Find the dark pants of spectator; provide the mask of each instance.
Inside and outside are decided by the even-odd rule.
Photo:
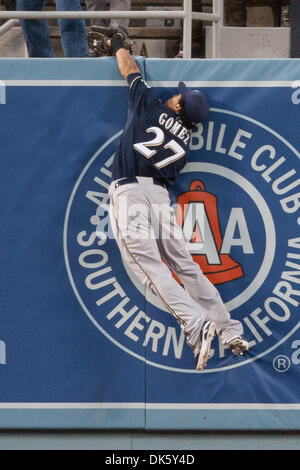
[[[291,57],[294,58],[300,58],[300,4],[299,0],[291,0]]]
[[[247,0],[224,0],[224,26],[233,26],[242,27],[247,25]]]
[[[49,34],[49,26],[47,20],[22,20],[21,23],[25,40],[27,45],[28,52],[30,57],[55,57]],[[58,20],[61,33],[61,37],[63,50],[66,57],[88,57],[88,50],[85,25],[84,20]],[[17,0],[17,10],[38,11],[43,9],[46,0]],[[57,10],[64,11],[74,10],[78,11],[82,9],[80,4],[80,0],[56,0],[56,6]]]
[[[242,27],[247,26],[247,7],[256,6],[265,6],[269,5],[272,9],[274,21],[274,26],[281,26],[281,14],[283,6],[289,5],[290,1],[288,0],[267,0],[259,2],[251,0],[224,0],[224,26],[233,26]]]

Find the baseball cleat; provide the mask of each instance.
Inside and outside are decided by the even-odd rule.
[[[229,346],[229,347],[234,355],[243,355],[244,353],[245,352],[249,350],[249,343],[241,336],[236,336],[234,337],[225,343]]]
[[[210,356],[209,357],[211,343],[214,337],[216,327],[215,323],[209,321],[204,322],[204,323],[199,336],[199,339],[194,348],[194,355],[196,363],[196,371],[203,371]]]

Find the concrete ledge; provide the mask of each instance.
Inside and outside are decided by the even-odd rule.
[[[220,58],[290,58],[290,28],[286,27],[278,28],[263,28],[223,27],[221,31],[221,54]],[[212,58],[212,27],[206,27],[206,58]]]

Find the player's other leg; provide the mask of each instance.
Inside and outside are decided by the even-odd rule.
[[[243,337],[243,327],[240,321],[232,319],[223,302],[218,291],[202,272],[198,264],[194,262],[192,257],[187,248],[186,242],[182,231],[176,222],[176,217],[172,208],[165,207],[164,210],[165,217],[161,219],[162,229],[162,235],[159,240],[158,245],[162,257],[166,262],[182,283],[191,296],[204,309],[207,318],[215,323],[217,334],[221,336],[222,343],[228,345],[234,354],[242,354],[249,349],[249,344]],[[168,210],[168,218],[166,214]]]
[[[211,343],[214,337],[216,327],[215,323],[210,321],[206,321],[203,325],[199,336],[196,344],[193,349],[195,361],[196,370],[201,371],[205,368],[208,360],[210,356]]]
[[[243,336],[239,335],[230,338],[225,344],[228,345],[234,355],[243,355],[244,353],[245,352],[249,350],[250,346],[248,342]]]

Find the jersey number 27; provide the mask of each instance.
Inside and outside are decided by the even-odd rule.
[[[153,147],[157,147],[162,145],[165,140],[165,135],[161,128],[157,127],[151,127],[146,130],[147,133],[154,133],[155,137],[151,140],[134,144],[134,149],[140,153],[145,157],[149,159],[153,157],[157,152]],[[173,139],[167,143],[162,147],[165,149],[170,149],[173,153],[168,157],[159,162],[155,163],[154,166],[159,169],[160,169],[170,164],[183,157],[186,153],[184,149]]]

